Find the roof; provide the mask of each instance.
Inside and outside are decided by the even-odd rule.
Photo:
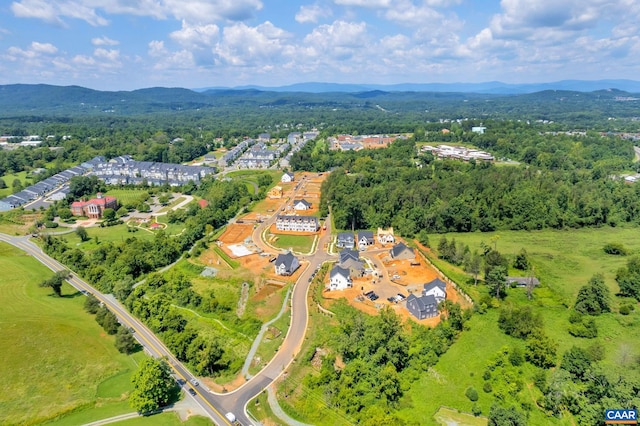
[[[374,238],[374,236],[373,231],[358,231],[358,239],[359,241],[365,238],[368,240],[373,240]]]
[[[335,265],[330,272],[330,279],[333,279],[334,277],[339,275],[345,278],[345,279],[349,279],[350,275],[349,270],[345,268],[343,268],[337,265]]]
[[[340,263],[342,263],[349,259],[357,260],[361,260],[359,258],[359,253],[355,250],[347,249],[343,249],[339,254]]]
[[[294,200],[293,204],[296,205],[300,203],[301,203],[306,206],[305,207],[309,208],[311,207],[311,203],[310,203],[304,199],[297,199],[299,200]]]
[[[538,279],[534,277],[507,277],[506,280],[507,284],[515,283],[519,285],[527,285],[530,281],[531,280],[532,285],[539,285],[540,283]]]
[[[427,292],[432,290],[437,287],[446,292],[446,283],[441,280],[437,278],[428,283],[424,284],[423,292]]]
[[[413,249],[409,247],[408,247],[402,242],[400,242],[392,247],[390,251],[392,257],[396,257],[406,250],[408,250],[412,253],[413,253]]]
[[[294,178],[294,174],[290,172],[286,172],[282,175],[285,176],[285,175],[291,177],[289,178]]]
[[[407,304],[408,304],[415,299],[417,307],[420,312],[427,310],[427,307],[433,307],[433,306],[437,307],[437,301],[433,295],[422,296],[418,297],[413,294],[410,294],[407,299]]]
[[[96,198],[86,201],[77,201],[72,203],[70,207],[82,207],[88,205],[94,204],[95,205],[105,206],[109,203],[115,202],[116,198],[112,196],[107,196],[100,198]]]
[[[350,232],[340,232],[342,233],[338,233],[337,238],[338,241],[354,241],[354,234]]]
[[[289,272],[292,268],[294,259],[296,259],[294,255],[290,252],[289,252],[285,254],[279,254],[275,262],[276,267],[279,267],[280,265],[284,265],[285,269]]]

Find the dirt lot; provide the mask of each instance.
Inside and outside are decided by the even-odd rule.
[[[423,325],[434,326],[440,322],[440,316],[423,320],[418,320],[410,314],[406,308],[406,301],[397,303],[389,302],[387,298],[402,294],[407,297],[411,292],[420,295],[424,284],[442,276],[419,255],[413,260],[389,260],[388,253],[384,252],[376,255],[382,263],[388,274],[389,281],[381,277],[367,276],[353,279],[353,288],[341,291],[323,291],[323,297],[329,301],[342,298],[347,299],[351,305],[368,314],[375,314],[385,306],[390,306],[405,321],[409,319]],[[468,308],[470,304],[451,286],[447,284],[447,299],[460,304],[464,308]],[[361,295],[369,291],[373,291],[380,297],[374,302]],[[393,280],[394,275],[400,276]],[[366,252],[360,254],[366,257]]]
[[[218,239],[224,243],[224,245],[243,243],[246,238],[251,236],[253,229],[253,224],[231,224],[227,226],[225,232]],[[229,252],[230,256],[232,254]]]

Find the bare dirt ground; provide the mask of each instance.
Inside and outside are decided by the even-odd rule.
[[[253,229],[253,224],[231,224],[227,226],[225,232],[218,239],[224,243],[224,245],[243,243],[246,238],[251,236]]]

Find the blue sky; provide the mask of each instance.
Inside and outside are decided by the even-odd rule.
[[[0,2],[0,84],[35,83],[83,86],[103,90],[125,90],[157,86],[190,88],[247,85],[278,86],[301,82],[368,83],[372,84],[501,81],[509,83],[530,83],[574,79],[637,79],[640,74],[640,2],[634,0],[206,0],[7,0]]]

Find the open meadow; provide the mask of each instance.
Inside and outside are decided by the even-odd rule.
[[[0,342],[3,355],[0,365],[0,377],[4,378],[0,396],[0,424],[39,424],[48,419],[74,411],[84,411],[86,420],[94,420],[131,411],[122,396],[130,390],[129,377],[136,367],[135,358],[120,354],[114,346],[114,338],[107,335],[89,314],[83,310],[84,296],[65,283],[62,289],[63,298],[53,297],[50,289],[38,287],[39,283],[52,275],[51,271],[23,252],[0,242],[0,268],[3,272],[0,282]],[[104,413],[96,412],[97,418],[90,414],[95,405],[100,405]]]

